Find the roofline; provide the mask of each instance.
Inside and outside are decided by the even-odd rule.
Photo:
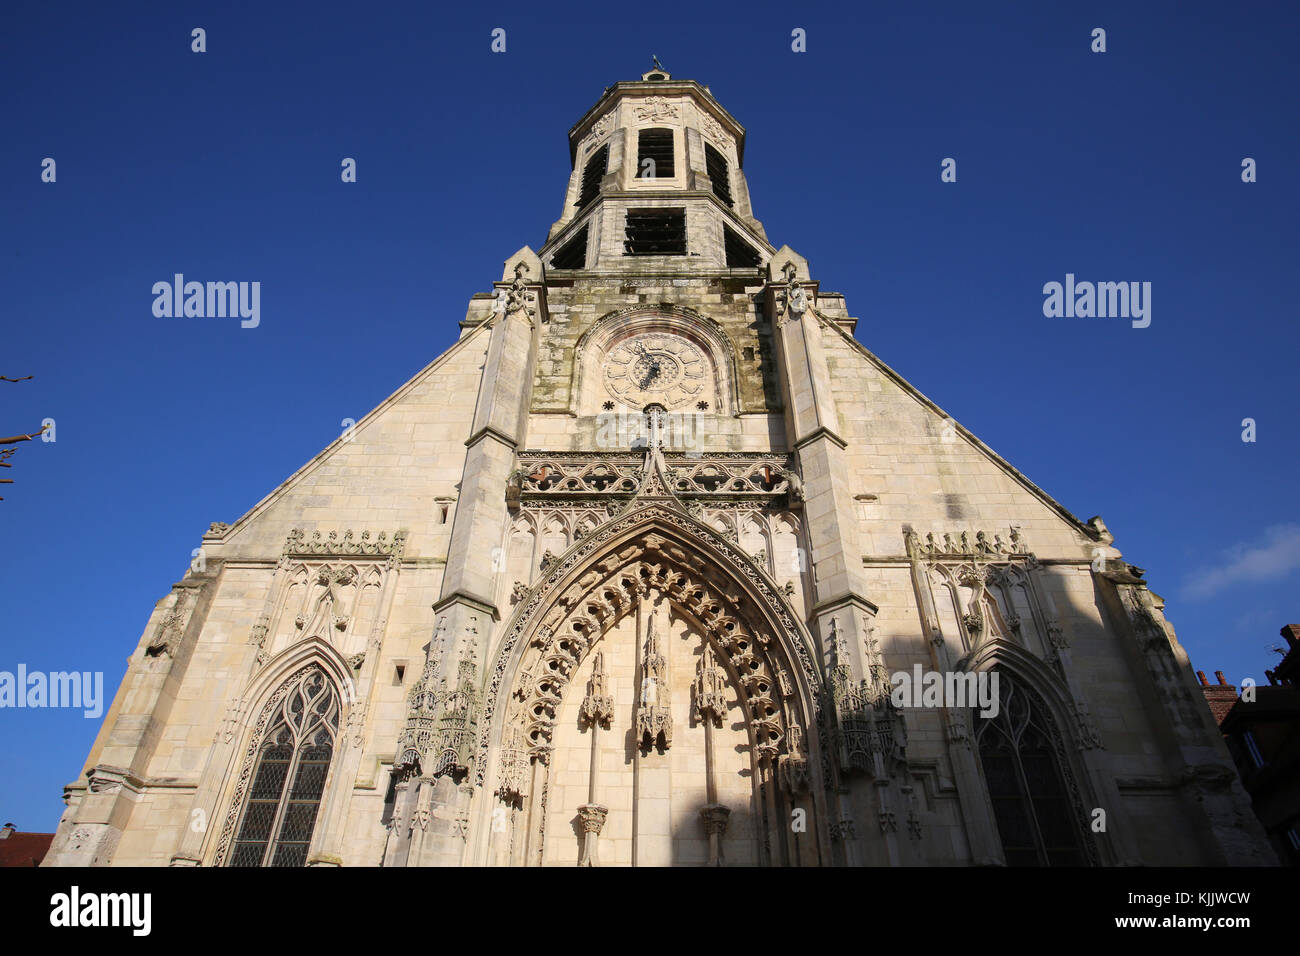
[[[1100,540],[1097,530],[1079,518],[941,408],[832,319],[823,323],[834,328],[839,335],[872,362],[897,385],[930,410],[948,420],[952,421],[958,433],[986,455],[1013,479],[1074,527],[1088,539],[1094,541]]]
[[[347,439],[345,434],[341,434],[278,485],[236,520],[220,535],[204,534],[204,539],[215,544],[228,544],[256,517],[271,507],[287,488],[311,473],[344,444]],[[465,348],[470,341],[481,337],[480,332],[490,324],[485,322],[464,335],[407,380],[378,405],[356,422],[351,431],[358,432],[384,411],[398,402],[424,378]]]

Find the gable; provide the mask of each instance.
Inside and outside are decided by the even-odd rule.
[[[830,380],[855,484],[853,495],[876,497],[856,500],[866,537],[862,545],[869,554],[904,554],[903,525],[910,524],[922,535],[930,531],[982,530],[1007,536],[1012,525],[1019,526],[1035,553],[1074,557],[1089,555],[1097,536],[1095,530],[1046,493],[833,322],[822,324]]]

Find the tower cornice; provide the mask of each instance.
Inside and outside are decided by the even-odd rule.
[[[745,129],[712,95],[708,88],[693,80],[655,80],[621,81],[607,88],[600,98],[569,131],[571,163],[576,162],[578,146],[599,118],[604,115],[622,99],[655,96],[688,96],[702,109],[713,117],[734,138],[738,165],[743,168]]]

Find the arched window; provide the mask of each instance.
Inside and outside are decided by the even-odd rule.
[[[995,717],[981,718],[974,712],[979,751],[1007,864],[1011,866],[1084,866],[1077,815],[1067,791],[1065,776],[1054,746],[1057,731],[1043,701],[1004,671],[998,671],[999,710]]]
[[[339,724],[340,702],[334,685],[319,668],[313,667],[280,699],[259,750],[251,784],[228,866],[305,866],[310,841],[314,831]]]

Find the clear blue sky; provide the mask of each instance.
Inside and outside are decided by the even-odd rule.
[[[768,238],[805,254],[824,288],[845,293],[862,342],[1081,518],[1102,514],[1127,560],[1146,568],[1197,668],[1262,679],[1280,625],[1300,618],[1296,392],[1297,6],[1271,3],[789,4],[708,9],[696,3],[553,5],[338,4],[10,3],[0,25],[0,270],[5,335],[0,374],[36,377],[0,391],[4,435],[57,421],[56,443],[20,446],[0,503],[1,670],[101,670],[111,698],[154,603],[181,576],[210,521],[232,521],[454,341],[468,298],[499,278],[502,260],[525,243],[538,249],[560,211],[569,163],[565,133],[609,84],[639,77],[654,52],[676,76],[701,80],[749,131],[745,170]],[[0,710],[0,817],[26,830],[52,829],[99,724],[71,711]],[[261,327],[244,331],[235,320],[154,318],[151,286],[173,275],[262,282]],[[1152,323],[1043,317],[1043,283],[1078,278],[1152,282]],[[358,159],[358,183],[340,183],[342,157]],[[206,28],[208,53],[190,53],[190,30]],[[1241,183],[1242,157],[1258,160],[1258,183]],[[957,159],[958,183],[940,183],[942,158]],[[489,52],[492,28],[507,29],[507,53]],[[1107,29],[1107,53],[1090,53],[1090,31]],[[807,30],[807,53],[790,52],[792,28]],[[40,182],[43,158],[57,160],[57,183]],[[1258,442],[1241,442],[1244,417],[1257,420]]]

